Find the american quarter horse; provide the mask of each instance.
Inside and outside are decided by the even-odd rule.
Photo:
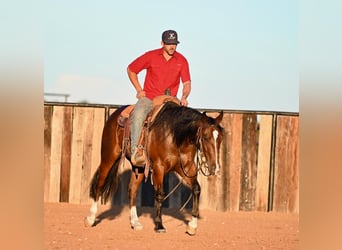
[[[150,168],[151,178],[155,192],[155,202],[156,214],[154,220],[156,232],[165,232],[162,220],[161,206],[165,196],[163,188],[163,180],[165,175],[171,171],[176,172],[181,181],[192,190],[193,200],[192,219],[188,224],[187,233],[193,236],[196,232],[199,209],[200,186],[197,180],[198,170],[200,169],[207,175],[216,175],[219,171],[220,147],[223,135],[223,129],[220,125],[223,115],[222,111],[215,119],[192,108],[181,106],[172,102],[166,102],[154,119],[148,126],[145,149]],[[106,203],[108,199],[116,190],[118,182],[118,167],[122,158],[122,153],[130,162],[130,145],[126,148],[123,143],[124,135],[124,129],[118,125],[118,119],[121,113],[127,106],[123,106],[115,111],[106,122],[103,130],[101,150],[101,162],[91,181],[90,196],[94,201],[90,209],[90,215],[85,218],[85,226],[94,226],[98,208],[97,204],[101,196],[101,203]],[[128,189],[129,193],[130,221],[132,229],[143,229],[137,215],[136,198],[139,186],[146,176],[143,171],[135,171],[138,167],[132,165],[133,169]]]

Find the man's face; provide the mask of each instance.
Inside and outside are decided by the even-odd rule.
[[[166,53],[171,56],[173,56],[174,52],[176,51],[177,45],[178,44],[167,44],[163,43],[163,48]]]

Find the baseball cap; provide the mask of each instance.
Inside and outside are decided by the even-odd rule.
[[[178,38],[177,32],[173,30],[167,30],[162,33],[162,41],[166,44],[177,44],[179,43]]]

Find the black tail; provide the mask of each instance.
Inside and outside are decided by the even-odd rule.
[[[92,179],[90,186],[90,194],[89,192],[90,197],[94,199],[96,201],[101,195],[101,204],[106,204],[109,198],[112,197],[115,193],[117,189],[118,185],[118,168],[120,161],[120,157],[113,165],[110,170],[106,178],[103,186],[100,190],[98,194],[97,191],[97,185],[99,177],[99,174],[100,168],[97,169]]]

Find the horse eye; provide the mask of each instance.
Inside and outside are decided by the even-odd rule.
[[[209,141],[210,139],[210,137],[204,137],[203,138],[205,141]]]

